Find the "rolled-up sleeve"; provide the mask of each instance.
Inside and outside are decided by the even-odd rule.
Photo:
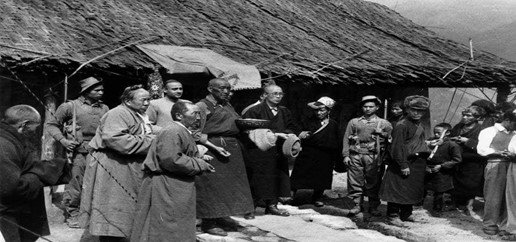
[[[496,150],[490,147],[492,141],[495,136],[497,131],[495,127],[491,127],[483,130],[479,133],[477,148],[477,153],[482,156],[486,156],[495,153]]]

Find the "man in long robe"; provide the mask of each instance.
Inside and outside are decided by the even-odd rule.
[[[83,179],[86,167],[86,159],[89,147],[88,144],[95,134],[96,130],[100,123],[100,118],[110,109],[101,100],[104,93],[104,88],[102,82],[92,77],[80,81],[81,88],[80,95],[77,99],[61,104],[47,124],[48,133],[65,148],[73,165],[73,177],[69,184],[66,185],[63,197],[63,204],[67,213],[67,223],[70,228],[79,228],[78,223],[80,201]],[[74,119],[76,124],[76,131],[72,130]]]
[[[275,147],[265,151],[260,150],[257,146],[250,142],[248,146],[248,168],[255,206],[260,205],[265,205],[267,214],[283,216],[289,216],[288,212],[277,208],[278,201],[280,197],[290,197],[290,183],[288,165],[288,161],[282,152],[282,145],[287,135],[292,133],[299,134],[300,130],[295,123],[289,110],[285,107],[279,105],[284,95],[281,87],[274,85],[270,85],[264,88],[266,98],[263,102],[249,109],[242,117],[246,118],[270,120],[271,122],[269,129],[273,131],[279,138]]]
[[[81,225],[87,229],[93,236],[99,236],[101,241],[122,241],[130,237],[136,208],[136,201],[143,177],[141,166],[154,137],[152,126],[145,122],[144,114],[149,104],[150,94],[139,85],[127,87],[122,95],[122,103],[104,115],[95,136],[89,144],[93,151],[88,157],[88,164],[84,179],[83,192],[81,200]]]
[[[201,158],[191,131],[197,129],[200,125],[200,109],[192,103],[178,102],[171,109],[173,121],[157,135],[150,148],[143,165],[145,174],[138,198],[137,211],[132,233],[131,240],[136,242],[145,241],[196,241],[195,231],[196,203],[195,176],[205,172],[213,172],[214,168]],[[203,158],[209,160],[210,156]]]
[[[422,117],[428,109],[430,102],[426,97],[414,95],[410,96],[405,99],[405,106],[407,109],[407,116],[394,127],[392,134],[392,146],[391,151],[392,161],[389,165],[381,185],[380,196],[381,199],[388,202],[387,209],[387,214],[390,218],[398,216],[403,221],[414,222],[412,215],[413,205],[419,203],[424,197],[424,181],[426,165],[426,159],[417,156],[416,154],[420,152],[427,152],[428,148],[425,141],[425,134],[424,129],[420,121]]]
[[[36,234],[43,236],[50,234],[44,200],[43,187],[66,182],[72,177],[67,176],[68,180],[64,180],[66,173],[70,173],[70,167],[63,158],[50,161],[39,161],[27,147],[24,141],[24,135],[33,133],[42,121],[40,115],[33,107],[26,105],[16,105],[6,110],[4,119],[0,124],[0,230],[4,240],[8,242],[29,241],[35,241],[39,238]],[[32,233],[25,231],[22,227],[31,231]]]
[[[210,162],[218,172],[212,173],[206,173],[196,177],[197,201],[197,217],[202,219],[202,230],[211,234],[223,236],[228,235],[221,227],[221,218],[229,216],[249,213],[253,211],[252,199],[242,154],[242,148],[237,136],[240,132],[235,123],[236,119],[240,118],[234,109],[228,101],[231,86],[227,80],[221,79],[213,79],[209,82],[208,91],[211,93],[195,105],[200,107],[203,117],[202,134],[199,142],[206,145],[210,150],[207,154],[215,158]]]

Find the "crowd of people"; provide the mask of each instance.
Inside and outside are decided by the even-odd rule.
[[[6,241],[33,241],[49,232],[42,199],[44,186],[67,183],[63,199],[68,227],[85,229],[81,241],[195,241],[196,226],[206,233],[225,237],[229,216],[242,216],[246,219],[254,219],[256,207],[265,207],[265,214],[289,216],[288,211],[278,208],[279,203],[298,205],[296,194],[299,189],[313,189],[311,203],[318,208],[324,206],[323,191],[331,189],[333,173],[342,164],[347,172],[348,197],[355,203],[348,211],[352,215],[366,212],[373,216],[382,216],[378,208],[382,201],[387,202],[387,217],[413,223],[412,208],[423,202],[430,190],[433,195],[433,210],[437,216],[446,211],[446,194],[450,194],[454,205],[466,214],[471,213],[474,197],[484,197],[483,231],[490,235],[498,234],[509,240],[516,240],[516,176],[512,173],[516,156],[516,116],[514,104],[495,105],[486,100],[476,101],[463,111],[461,122],[453,126],[447,123],[436,124],[430,138],[421,120],[431,107],[429,99],[419,95],[410,96],[391,105],[391,116],[388,121],[376,115],[382,104],[376,96],[366,95],[357,104],[363,113],[349,121],[341,136],[338,123],[330,117],[336,101],[325,96],[307,104],[314,114],[312,119],[302,125],[294,119],[288,108],[280,105],[284,95],[283,89],[272,82],[262,82],[263,95],[239,115],[230,103],[232,88],[228,80],[216,78],[209,81],[208,95],[197,103],[182,99],[183,85],[177,80],[164,81],[164,98],[150,100],[149,92],[140,85],[125,88],[118,106],[110,110],[101,100],[104,93],[103,82],[91,77],[81,81],[80,97],[60,105],[46,126],[49,134],[66,149],[66,159],[40,161],[24,148],[23,135],[31,134],[42,121],[36,109],[26,105],[17,105],[7,109],[0,127],[0,161],[1,171],[0,229]],[[242,120],[266,121],[260,127],[238,124]],[[295,160],[293,168],[289,173],[289,161]],[[27,214],[37,218],[27,221]]]

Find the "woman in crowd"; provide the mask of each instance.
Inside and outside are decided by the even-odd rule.
[[[463,161],[456,166],[456,170],[454,176],[454,187],[453,198],[457,208],[469,214],[472,210],[472,207],[475,196],[483,196],[484,170],[486,159],[478,154],[476,148],[478,141],[478,136],[483,127],[477,121],[482,117],[486,115],[484,109],[478,106],[470,106],[462,112],[462,119],[460,123],[454,126],[451,132],[451,139],[460,144]]]
[[[334,161],[339,159],[339,146],[340,140],[338,137],[338,124],[329,117],[331,110],[335,104],[334,100],[328,97],[321,97],[318,101],[309,103],[308,106],[313,109],[316,114],[317,119],[310,122],[304,130],[299,136],[301,140],[303,149],[297,158],[291,176],[291,188],[295,196],[297,189],[313,189],[312,202],[315,206],[320,207],[324,205],[320,200],[325,189],[331,189]]]

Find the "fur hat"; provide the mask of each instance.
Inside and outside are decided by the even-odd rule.
[[[430,100],[427,98],[423,96],[417,95],[413,95],[405,98],[404,105],[407,108],[423,110],[425,110],[429,109],[430,104]]]
[[[328,97],[324,96],[320,98],[315,102],[312,102],[308,103],[308,106],[314,109],[317,109],[321,107],[326,107],[330,109],[331,109],[334,107],[335,103],[335,101]]]
[[[102,84],[102,82],[97,79],[93,77],[88,77],[88,78],[81,80],[80,83],[81,89],[80,94],[81,94],[91,88],[98,85]]]
[[[475,101],[470,105],[472,106],[476,106],[480,107],[484,109],[488,115],[493,113],[497,110],[495,110],[495,106],[491,101],[484,99],[480,99]]]
[[[362,97],[362,98],[360,102],[361,107],[364,103],[369,102],[373,102],[377,104],[379,107],[381,104],[381,100],[377,97],[373,95],[369,95]]]

